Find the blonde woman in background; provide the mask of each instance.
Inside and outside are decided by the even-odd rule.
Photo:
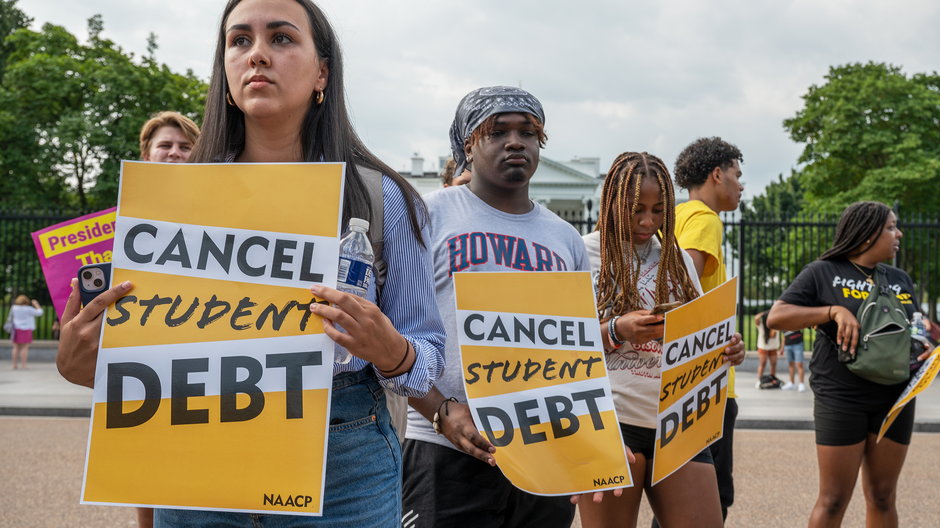
[[[186,116],[174,111],[162,111],[153,115],[142,127],[139,140],[141,157],[142,161],[177,163],[186,163],[189,159],[193,147],[200,134],[199,126]]]
[[[12,369],[26,369],[29,347],[33,340],[33,333],[36,327],[35,319],[42,315],[43,311],[37,300],[30,300],[25,294],[17,296],[11,309],[10,318],[12,325],[11,335],[13,344],[12,349]],[[19,367],[16,366],[19,359]]]

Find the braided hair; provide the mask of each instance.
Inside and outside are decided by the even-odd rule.
[[[846,259],[863,254],[875,244],[880,232],[887,222],[891,209],[883,203],[870,201],[852,203],[843,212],[837,225],[833,245],[820,256],[818,260],[829,260]]]
[[[605,180],[596,230],[600,232],[600,249],[601,263],[598,279],[597,293],[599,316],[604,317],[606,313],[621,314],[644,308],[637,286],[641,263],[632,238],[632,222],[639,200],[641,184],[644,178],[652,178],[658,183],[665,208],[663,225],[657,234],[662,246],[656,279],[655,298],[657,303],[669,302],[670,293],[674,293],[676,299],[687,302],[697,297],[698,293],[688,273],[674,232],[675,218],[675,205],[674,192],[669,172],[660,158],[647,153],[625,152],[613,162]]]

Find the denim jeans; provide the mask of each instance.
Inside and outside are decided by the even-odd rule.
[[[334,377],[330,419],[323,517],[316,517],[274,514],[255,514],[195,510],[155,509],[154,524],[156,528],[176,527],[249,528],[292,528],[309,527],[326,528],[393,527],[401,525],[401,448],[391,424],[385,401],[385,393],[375,378],[370,367],[360,371],[343,373]]]
[[[788,363],[803,363],[804,357],[804,346],[802,342],[798,344],[790,345],[785,345],[785,353]]]

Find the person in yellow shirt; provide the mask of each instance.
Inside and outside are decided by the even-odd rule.
[[[687,146],[677,158],[674,174],[677,185],[689,191],[689,201],[676,206],[676,226],[675,231],[678,243],[691,257],[699,277],[703,291],[707,292],[725,282],[727,278],[722,246],[724,227],[718,215],[722,211],[737,210],[743,189],[741,182],[743,156],[737,147],[717,137],[699,139]],[[738,409],[734,387],[734,369],[730,368],[728,394],[729,398],[726,408],[723,437],[710,446],[715,464],[723,518],[727,518],[727,511],[733,502],[734,492],[732,471],[733,463],[733,431]]]

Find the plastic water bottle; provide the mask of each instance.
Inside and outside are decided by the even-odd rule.
[[[930,345],[928,338],[922,312],[914,312],[910,328],[912,340],[912,345],[910,369],[912,373],[919,369],[925,361],[918,361],[917,357],[925,351],[924,345]]]
[[[339,265],[337,281],[337,290],[361,297],[365,296],[373,277],[374,254],[367,233],[370,223],[364,219],[350,218],[348,228],[341,238],[339,249]],[[348,363],[351,359],[351,355],[344,349],[337,349],[335,362],[343,364]]]

